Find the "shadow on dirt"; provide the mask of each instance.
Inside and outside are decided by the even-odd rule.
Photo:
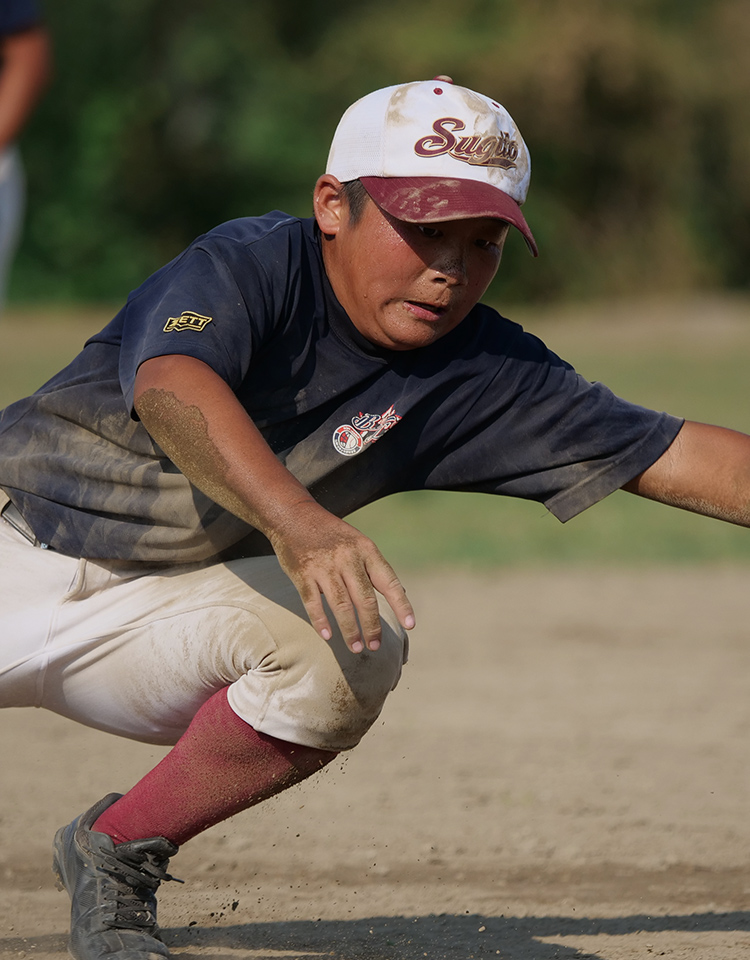
[[[240,956],[259,959],[328,957],[337,960],[465,960],[484,957],[500,957],[504,960],[602,960],[601,954],[583,952],[571,946],[542,942],[550,938],[585,936],[623,936],[636,933],[705,932],[741,932],[750,930],[750,911],[657,916],[637,915],[613,918],[527,917],[493,917],[448,915],[411,917],[379,917],[349,921],[300,921],[235,925],[206,928],[198,926],[163,930],[163,935],[176,960],[236,960]],[[26,956],[27,960],[42,954],[65,954],[65,939],[56,935],[36,938],[0,938],[0,956]]]

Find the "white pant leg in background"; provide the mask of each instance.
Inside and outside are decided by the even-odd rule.
[[[20,238],[25,210],[26,188],[24,171],[19,150],[16,145],[11,145],[0,153],[0,311],[5,304],[9,274]]]
[[[296,591],[273,557],[245,559],[225,564],[193,565],[143,573],[144,565],[100,563],[75,559],[36,547],[0,518],[0,706],[41,706],[92,727],[134,739],[159,744],[175,743],[201,705],[216,691],[230,684],[229,701],[235,712],[259,731],[290,742],[336,751],[353,747],[379,715],[388,692],[397,684],[405,656],[406,637],[389,610],[384,609],[383,643],[378,651],[352,655],[338,633],[327,643],[311,627]]]

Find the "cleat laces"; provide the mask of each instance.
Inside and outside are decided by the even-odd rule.
[[[107,875],[111,882],[107,884],[106,899],[113,909],[113,914],[101,918],[104,924],[112,929],[151,930],[156,924],[154,893],[162,882],[174,881],[184,883],[167,872],[168,859],[158,857],[152,853],[141,854],[136,858],[130,858],[123,852],[119,857],[100,850],[91,852],[96,870]]]

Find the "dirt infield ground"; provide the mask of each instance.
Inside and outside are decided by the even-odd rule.
[[[193,840],[173,862],[174,873],[188,882],[163,887],[160,919],[177,958],[331,957],[335,960],[465,960],[482,957],[526,960],[665,957],[720,960],[750,955],[750,776],[750,659],[747,569],[674,570],[420,575],[409,586],[421,620],[413,637],[411,662],[382,719],[360,748],[310,782]],[[125,790],[162,751],[112,738],[35,711],[6,711],[0,718],[0,958],[57,958],[65,953],[67,898],[54,890],[49,863],[53,830],[111,789]]]

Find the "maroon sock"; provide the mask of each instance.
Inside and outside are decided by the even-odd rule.
[[[92,829],[111,835],[115,843],[160,836],[179,846],[207,828],[299,782],[332,760],[337,753],[288,743],[257,732],[234,713],[228,703],[225,688],[214,695],[202,706],[181,738],[165,758],[126,794],[99,817]]]

